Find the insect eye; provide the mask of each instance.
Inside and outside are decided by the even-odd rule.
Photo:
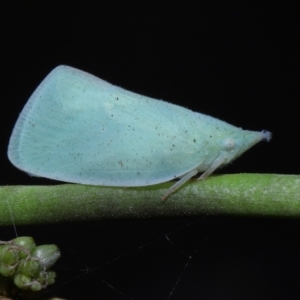
[[[233,150],[235,148],[236,144],[235,140],[231,138],[226,139],[223,143],[222,148],[227,151]]]

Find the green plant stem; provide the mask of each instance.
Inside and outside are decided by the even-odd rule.
[[[75,184],[66,184],[51,186],[5,186],[0,188],[0,225],[12,225],[11,213],[16,225],[25,224],[50,223],[93,220],[101,220],[127,218],[133,219],[184,216],[216,215],[225,214],[234,215],[279,216],[300,217],[300,176],[294,175],[259,174],[237,174],[213,176],[203,181],[194,180],[169,197],[164,203],[160,198],[173,183],[167,183],[149,187],[127,188],[100,187]]]

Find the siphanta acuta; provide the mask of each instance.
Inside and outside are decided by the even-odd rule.
[[[134,93],[113,85],[90,74],[68,66],[58,66],[44,79],[31,96],[20,115],[13,130],[8,147],[8,157],[16,167],[33,175],[69,182],[93,185],[131,187],[153,185],[179,178],[163,197],[165,199],[196,174],[201,173],[200,179],[205,179],[219,167],[225,165],[262,140],[270,141],[271,133],[267,131],[260,132],[244,130],[212,117],[172,104]]]

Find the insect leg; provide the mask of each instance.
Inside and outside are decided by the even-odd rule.
[[[212,163],[212,165],[198,178],[201,180],[202,180],[208,177],[220,166],[224,163],[224,160],[222,156],[218,158]]]
[[[197,174],[198,172],[198,170],[196,169],[191,171],[185,175],[170,188],[167,192],[162,198],[162,201],[164,201],[173,193],[178,189],[186,182],[191,178]]]

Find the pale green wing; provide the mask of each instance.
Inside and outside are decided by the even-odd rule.
[[[184,174],[204,163],[207,152],[207,135],[200,130],[198,114],[181,107],[130,92],[110,84],[89,74],[67,66],[59,66],[48,75],[33,94],[24,108],[16,124],[9,144],[8,155],[13,164],[19,168],[33,175],[55,179],[63,181],[97,185],[118,186],[137,186],[150,185],[171,180]]]

